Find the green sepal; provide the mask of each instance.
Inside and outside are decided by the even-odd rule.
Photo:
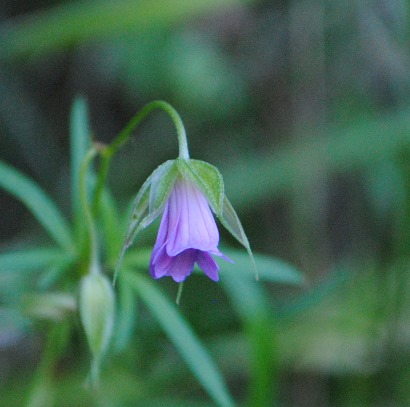
[[[257,280],[258,279],[258,275],[255,262],[251,248],[249,242],[239,219],[234,209],[228,199],[224,197],[222,214],[219,218],[224,227],[245,247],[251,259],[254,269]]]
[[[118,258],[116,268],[114,275],[115,282],[124,254],[139,233],[153,222],[162,212],[178,175],[178,168],[175,160],[168,160],[157,168],[148,178],[142,186],[135,199],[126,237]]]
[[[178,168],[175,160],[170,160],[161,165],[152,175],[152,179],[149,200],[149,212],[152,212],[158,209],[163,207],[170,194],[175,182],[178,175]]]
[[[222,216],[224,195],[224,185],[222,176],[217,168],[206,162],[192,159],[188,160],[178,159],[178,167],[182,175],[188,178],[200,188],[205,195],[214,213],[219,217]]]
[[[128,248],[139,232],[153,222],[163,209],[177,177],[177,169],[175,160],[169,160],[161,165],[150,175],[141,188],[136,197],[133,208],[126,238],[124,245]]]

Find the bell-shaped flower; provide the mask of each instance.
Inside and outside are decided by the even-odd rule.
[[[199,188],[189,180],[180,178],[175,183],[165,207],[157,238],[150,261],[150,273],[153,278],[159,278],[165,276],[170,276],[177,282],[182,282],[192,271],[196,263],[211,280],[219,281],[218,272],[219,268],[212,255],[230,260],[218,250],[219,234],[214,218],[206,198]]]
[[[219,267],[214,258],[216,256],[231,261],[218,250],[219,234],[212,211],[216,215],[222,224],[247,250],[253,260],[249,243],[238,218],[232,206],[224,194],[224,186],[222,176],[216,168],[205,162],[197,160],[177,158],[166,162],[157,168],[144,183],[136,197],[126,239],[117,264],[117,271],[127,248],[131,245],[137,234],[149,225],[162,213],[163,214],[157,238],[150,261],[150,273],[153,278],[160,278],[164,276],[170,276],[177,282],[182,282],[190,275],[196,263],[212,281],[219,281]]]

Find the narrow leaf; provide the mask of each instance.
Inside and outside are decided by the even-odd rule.
[[[106,187],[103,191],[101,198],[100,213],[102,221],[103,233],[105,240],[106,238],[107,255],[109,263],[112,264],[116,259],[121,246],[123,237],[124,239],[122,225],[123,227],[124,222],[121,218],[115,201],[113,197]]]
[[[218,406],[230,407],[235,405],[227,389],[223,379],[218,369],[205,348],[193,332],[188,324],[178,312],[175,306],[147,279],[139,276],[135,274],[127,273],[127,280],[135,289],[145,304],[153,314],[168,336],[178,350],[180,354],[204,388],[213,399]]]
[[[41,188],[33,181],[5,163],[0,162],[0,186],[24,204],[47,231],[52,238],[65,249],[72,252],[74,247],[73,241],[69,225],[55,204]]]
[[[116,316],[116,320],[114,329],[115,333],[114,336],[114,347],[116,351],[122,351],[133,335],[136,324],[137,315],[137,299],[134,291],[125,279],[119,277],[118,292],[118,308]]]
[[[250,368],[251,376],[249,382],[249,400],[247,405],[254,406],[264,406],[277,405],[274,401],[277,395],[278,389],[276,385],[277,381],[277,373],[278,365],[277,361],[278,349],[275,331],[275,317],[270,310],[270,306],[267,294],[262,284],[258,283],[252,279],[244,278],[234,278],[226,273],[221,273],[221,281],[230,299],[234,308],[242,318],[250,348]]]
[[[72,208],[73,213],[77,226],[81,225],[82,210],[81,206],[79,180],[80,168],[90,146],[90,131],[88,119],[88,110],[85,98],[77,97],[72,106],[70,121],[70,145],[71,167],[71,186]]]
[[[305,282],[304,275],[293,266],[279,259],[264,255],[258,254],[254,254],[254,258],[260,279],[268,282],[293,285],[300,285]],[[222,252],[232,259],[234,263],[223,262],[220,272],[221,276],[226,276],[233,279],[237,277],[242,279],[245,278],[252,280],[251,278],[253,269],[253,265],[250,260],[248,255],[244,252],[239,250],[221,248]]]
[[[206,162],[190,159],[192,160],[178,160],[178,165],[182,174],[188,177],[193,182],[198,185],[207,198],[214,212],[219,216],[222,214],[224,193],[224,185],[222,176],[217,168]]]
[[[30,271],[40,270],[52,266],[59,266],[69,263],[72,257],[59,249],[55,248],[41,248],[37,249],[29,249],[10,252],[0,254],[0,273],[5,272]]]
[[[148,32],[159,27],[168,27],[180,24],[189,19],[211,12],[234,6],[241,6],[244,1],[234,0],[172,0],[158,0],[154,2],[147,0],[97,1],[86,1],[66,2],[55,7],[46,9],[31,18],[22,19],[11,24],[1,26],[0,35],[0,59],[10,59],[35,55],[46,55],[52,51],[62,49],[87,40],[115,37],[120,34],[130,31],[135,38],[141,33]]]

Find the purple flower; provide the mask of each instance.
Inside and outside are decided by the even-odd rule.
[[[221,257],[228,261],[231,261],[218,250],[219,234],[215,221],[206,198],[199,188],[187,179],[179,178],[174,185],[165,207],[157,238],[150,261],[150,273],[153,278],[160,278],[164,276],[170,276],[177,282],[182,282],[190,275],[196,263],[211,280],[219,281],[219,267],[212,255]]]

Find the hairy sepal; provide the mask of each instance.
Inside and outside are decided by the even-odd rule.
[[[198,160],[184,160],[180,159],[178,162],[178,167],[182,175],[197,185],[205,195],[214,213],[219,217],[222,216],[224,195],[224,185],[222,176],[217,168],[206,162]]]
[[[137,235],[154,221],[162,212],[178,175],[178,168],[175,160],[169,160],[158,167],[147,179],[142,186],[135,199],[125,240],[118,259],[114,276],[115,280],[124,255],[127,249],[133,242]]]
[[[231,204],[228,199],[224,197],[222,214],[218,217],[223,225],[231,234],[234,237],[245,247],[252,262],[256,278],[258,281],[258,275],[255,262],[251,248],[247,237],[242,226],[238,216],[237,216],[236,212]]]

